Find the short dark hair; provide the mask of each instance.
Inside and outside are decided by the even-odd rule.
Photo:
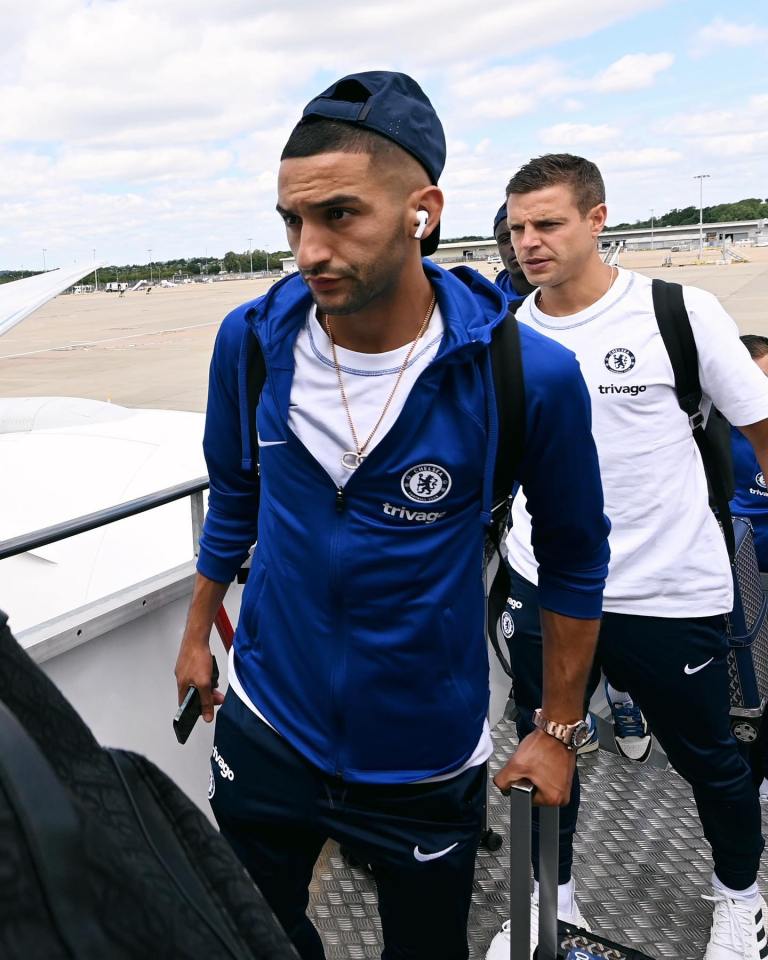
[[[517,171],[510,180],[506,190],[507,199],[511,194],[524,194],[558,184],[568,184],[573,190],[577,207],[582,216],[595,206],[605,202],[605,187],[603,179],[597,166],[592,162],[584,158],[569,154],[548,154],[532,159]]]
[[[768,355],[768,338],[758,335],[744,335],[739,339],[744,343],[753,359],[759,359],[764,356]]]
[[[298,123],[290,135],[281,155],[281,161],[286,159],[310,157],[325,153],[337,152],[350,153],[365,153],[370,155],[376,160],[390,160],[395,157],[397,152],[406,153],[397,144],[385,137],[362,127],[342,121],[319,118],[309,118]]]

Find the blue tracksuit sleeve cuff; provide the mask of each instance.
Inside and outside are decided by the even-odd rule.
[[[542,575],[541,570],[539,577],[539,604],[541,608],[562,615],[578,619],[599,619],[602,614],[602,606],[604,575],[602,569],[598,578],[591,583],[583,582],[579,586]]]
[[[229,584],[233,581],[247,556],[247,551],[243,556],[236,559],[231,557],[223,558],[215,555],[208,551],[201,548],[196,565],[197,572],[212,581]]]

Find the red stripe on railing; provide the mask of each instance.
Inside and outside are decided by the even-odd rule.
[[[234,629],[226,611],[222,604],[213,621],[226,651],[229,652],[234,638]]]

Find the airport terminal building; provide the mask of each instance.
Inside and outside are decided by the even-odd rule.
[[[649,227],[603,231],[599,238],[600,249],[605,251],[618,247],[628,250],[665,250],[673,252],[698,249],[700,234],[698,224],[669,227]],[[710,223],[703,224],[702,236],[704,248],[729,246],[768,245],[768,219]],[[492,239],[442,242],[431,258],[436,262],[444,264],[485,261],[497,255],[496,241]],[[281,259],[283,273],[290,273],[296,270],[295,258]]]

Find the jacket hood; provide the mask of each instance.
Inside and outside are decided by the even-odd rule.
[[[456,349],[472,343],[486,345],[490,342],[492,330],[503,318],[507,311],[507,301],[501,290],[474,270],[461,266],[448,271],[425,259],[423,263],[424,270],[435,290],[445,326],[444,344],[439,354],[451,353]],[[300,274],[293,274],[277,283],[262,297],[246,306],[245,318],[250,328],[257,336],[268,359],[283,366],[286,358],[281,356],[280,344],[289,339],[292,359],[293,341],[312,302],[310,291]]]
[[[237,309],[246,325],[241,345],[238,368],[238,386],[243,443],[242,468],[250,470],[254,467],[251,416],[247,393],[247,371],[253,351],[249,333],[255,336],[263,352],[268,371],[293,371],[293,347],[312,301],[311,293],[300,274],[295,273],[274,284],[264,296]],[[426,258],[423,262],[424,270],[434,288],[444,323],[443,339],[434,362],[462,362],[486,348],[490,343],[493,329],[502,321],[508,310],[507,299],[502,290],[484,278],[476,271],[464,266],[447,271]]]

